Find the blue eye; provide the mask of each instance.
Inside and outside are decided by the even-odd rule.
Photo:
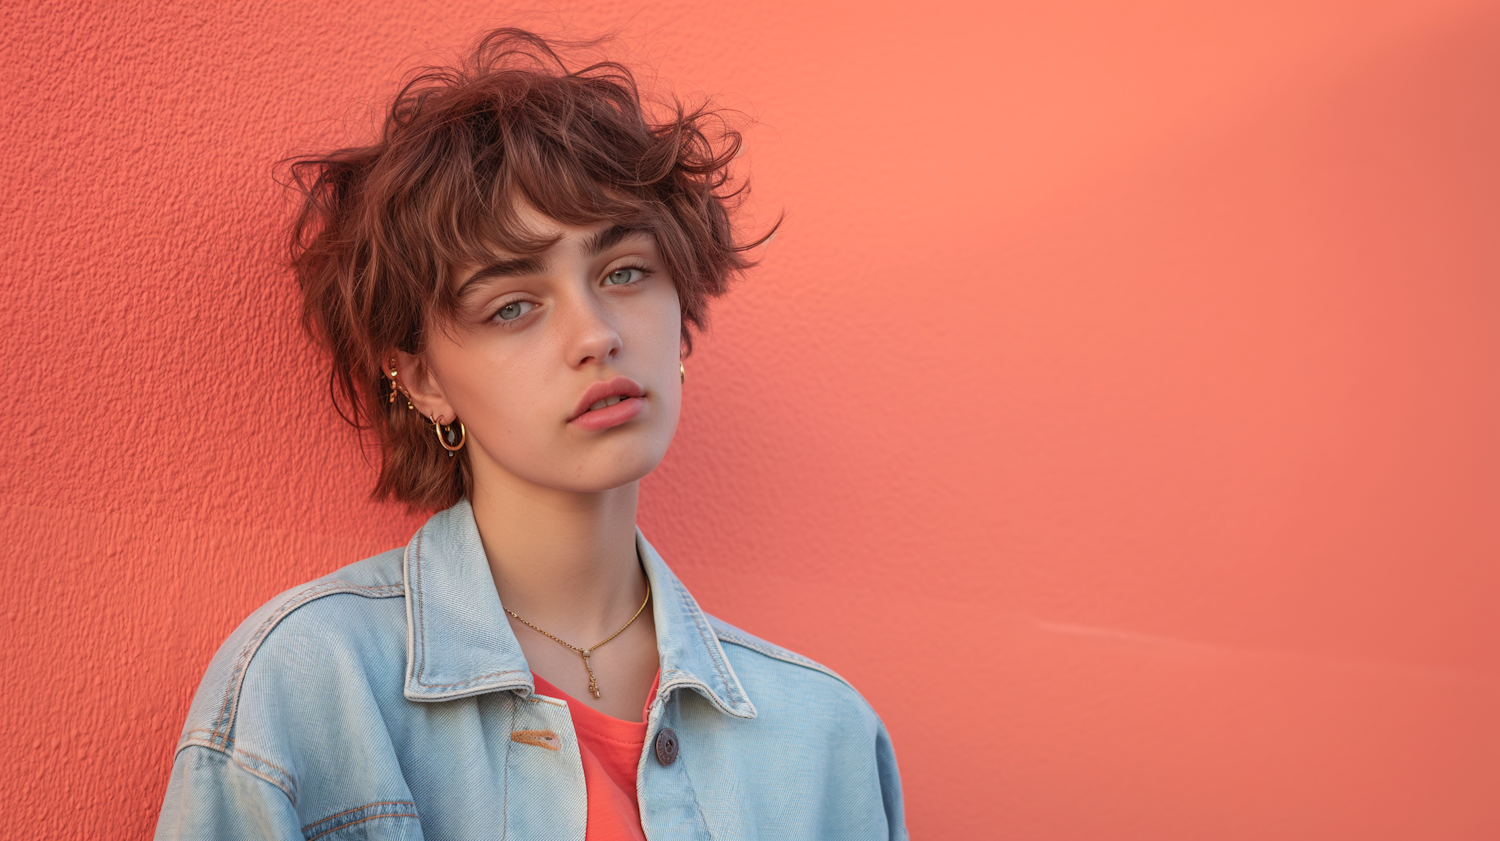
[[[615,270],[608,274],[604,280],[607,285],[624,285],[635,281],[645,274],[645,271],[639,268],[631,267],[624,267]]]
[[[510,321],[520,317],[535,307],[534,303],[526,301],[514,301],[503,306],[496,312],[494,319],[502,321]]]

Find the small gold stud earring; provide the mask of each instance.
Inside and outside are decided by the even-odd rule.
[[[406,400],[408,410],[414,410],[415,408],[411,400],[409,393],[399,387],[399,373],[396,365],[396,361],[393,359],[387,363],[390,367],[389,376],[391,387],[391,392],[388,398],[388,403],[394,404],[397,392],[400,391]]]

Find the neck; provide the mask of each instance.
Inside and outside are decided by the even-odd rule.
[[[503,605],[532,623],[578,645],[589,645],[612,633],[637,610],[646,592],[646,582],[637,558],[635,536],[638,482],[600,492],[575,492],[539,487],[509,475],[476,481],[471,504],[488,563]]]

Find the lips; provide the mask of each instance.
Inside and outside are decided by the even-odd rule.
[[[576,421],[592,411],[604,411],[624,400],[644,397],[644,391],[637,383],[625,376],[618,376],[609,380],[596,382],[587,389],[577,404],[569,422]]]

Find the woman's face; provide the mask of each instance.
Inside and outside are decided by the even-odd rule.
[[[678,423],[681,394],[679,375],[681,312],[674,281],[666,273],[652,235],[606,223],[583,228],[565,226],[523,206],[520,217],[536,234],[560,236],[548,250],[531,256],[496,252],[487,264],[464,267],[454,277],[462,308],[456,324],[430,326],[420,366],[403,356],[402,375],[423,414],[464,422],[477,496],[498,483],[594,493],[634,482],[653,470],[665,455]]]

